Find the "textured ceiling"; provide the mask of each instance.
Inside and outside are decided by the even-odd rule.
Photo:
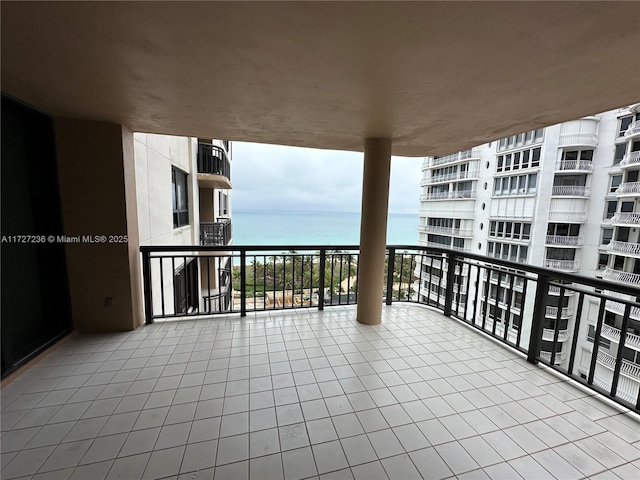
[[[325,148],[362,151],[365,137],[392,137],[394,154],[412,156],[448,153],[510,134],[637,102],[640,97],[640,2],[104,2],[1,2],[2,90],[52,115],[117,122],[137,131]]]

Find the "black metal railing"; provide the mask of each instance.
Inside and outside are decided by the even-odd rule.
[[[232,237],[231,223],[231,219],[220,218],[215,222],[200,222],[200,243],[204,246],[221,246],[228,245]]]
[[[205,143],[198,143],[198,157],[197,161],[198,169],[198,173],[210,174],[215,175],[220,175],[230,179],[230,174],[231,166],[227,154],[223,148],[213,145]]]
[[[379,299],[389,305],[395,302],[413,302],[434,307],[524,354],[530,362],[543,364],[640,413],[640,289],[630,286],[443,248],[415,246],[389,246],[386,253],[384,287]],[[185,314],[191,316],[236,312],[243,316],[250,312],[285,309],[312,308],[323,310],[325,306],[356,304],[357,300],[359,249],[353,246],[253,246],[249,247],[181,246],[146,247],[142,249],[146,321],[151,324],[156,319],[186,316],[173,308],[175,293],[173,273],[196,257],[200,270],[202,303]]]

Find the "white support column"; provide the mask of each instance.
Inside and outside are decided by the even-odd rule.
[[[372,325],[381,323],[382,303],[384,275],[390,170],[391,152],[391,139],[379,138],[365,139],[360,245],[357,316],[357,322]]]

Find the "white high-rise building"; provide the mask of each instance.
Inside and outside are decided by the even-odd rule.
[[[554,271],[599,278],[628,285],[640,285],[640,105],[638,104],[509,137],[454,154],[426,158],[423,163],[422,189],[418,241],[420,245],[448,248],[540,267]],[[531,318],[521,315],[535,295],[526,295],[526,283],[518,279],[513,286],[505,284],[506,275],[499,281],[495,271],[490,280],[469,278],[466,264],[455,276],[461,304],[466,301],[467,281],[472,304],[477,287],[481,289],[478,305],[467,310],[467,319],[487,313],[489,322],[496,322],[496,331],[504,333],[503,326],[507,325],[507,336],[514,341],[521,328],[523,336],[530,331]],[[575,292],[566,290],[561,302],[559,287],[549,289],[540,356],[550,361],[559,307],[559,328],[554,363],[566,369],[573,336],[578,299]],[[607,300],[594,379],[594,383],[606,388],[611,382],[620,339],[624,304]],[[623,353],[618,395],[635,403],[640,383],[640,308],[631,308]],[[581,375],[588,375],[599,303],[590,300],[579,327],[574,371]],[[419,300],[444,303],[444,271],[440,261],[425,257],[415,274],[423,273],[417,293]]]

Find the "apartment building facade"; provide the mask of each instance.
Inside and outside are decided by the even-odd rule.
[[[226,141],[139,133],[134,133],[134,155],[139,233],[141,246],[171,245],[176,246],[223,246],[232,244],[231,211],[231,142]],[[170,315],[188,314],[194,311],[225,311],[231,300],[230,256],[216,255],[209,257],[159,260],[162,266],[154,272],[152,279],[154,296],[152,300],[155,311],[162,311]]]
[[[516,135],[450,155],[424,158],[418,241],[420,245],[449,248],[540,267],[554,271],[600,278],[623,284],[640,285],[640,181],[640,108],[638,104]],[[574,369],[580,375],[588,376],[600,307],[604,316],[593,382],[605,388],[611,384],[619,348],[622,343],[622,362],[618,394],[628,400],[637,398],[640,381],[640,309],[633,307],[624,326],[624,306],[614,301],[589,300],[585,310],[578,309],[578,293],[554,285],[548,292],[540,355],[566,369],[572,346],[577,351]],[[523,279],[496,272],[479,279],[469,275],[468,266],[464,265],[455,271],[456,286],[461,304],[479,290],[478,303],[467,315],[485,316],[498,332],[515,341],[520,331],[529,332],[532,319],[525,311],[531,312],[534,288]],[[444,301],[440,278],[446,278],[446,263],[425,257],[414,273],[425,278],[415,287],[421,300]],[[575,322],[578,314],[584,320]]]

